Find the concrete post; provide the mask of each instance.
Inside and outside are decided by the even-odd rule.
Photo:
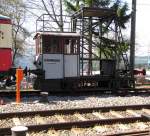
[[[28,128],[24,126],[15,126],[11,128],[12,134],[12,136],[26,136],[26,132],[28,131]]]
[[[131,21],[131,36],[130,51],[130,66],[131,76],[133,80],[134,78],[134,70],[135,56],[135,41],[136,33],[135,35],[136,29],[136,0],[132,0],[132,6]],[[135,84],[134,85],[135,87]]]
[[[42,92],[40,93],[41,97],[39,101],[39,102],[44,103],[49,103],[48,96],[48,92]]]

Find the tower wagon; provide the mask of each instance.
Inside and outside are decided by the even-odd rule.
[[[67,30],[62,32],[55,27],[55,31],[49,29],[52,25],[54,28],[53,22],[48,21],[50,15],[44,14],[39,17],[36,23],[37,28],[37,32],[34,38],[36,43],[36,53],[35,64],[37,69],[30,71],[37,75],[34,84],[34,88],[46,91],[54,92],[59,91],[89,91],[93,90],[102,91],[115,91],[122,88],[132,88],[133,86],[134,80],[131,75],[130,66],[126,52],[122,51],[120,46],[124,43],[123,40],[121,30],[117,24],[115,20],[116,16],[116,12],[114,10],[107,8],[93,8],[83,7],[79,10],[70,17],[70,24]],[[102,33],[104,25],[111,33],[104,34]],[[109,57],[105,54],[105,51],[110,50]],[[41,23],[40,28],[38,26],[38,22],[42,22]],[[67,26],[64,21],[64,27]],[[97,73],[93,70],[97,69]],[[102,44],[107,41],[107,44]],[[111,27],[111,30],[108,28]],[[110,40],[109,38],[113,38]]]

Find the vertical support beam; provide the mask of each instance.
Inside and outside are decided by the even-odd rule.
[[[44,15],[46,14],[43,14],[43,21],[42,19],[43,23],[43,33],[44,31],[44,18],[45,20]]]
[[[71,32],[75,32],[73,30],[73,17],[71,17]]]
[[[81,38],[82,36],[81,43],[81,49],[82,47],[81,52],[81,56],[80,56],[82,63],[82,75],[83,77],[83,72],[84,60],[83,61],[84,54],[83,56],[84,52],[84,48],[83,50],[84,42],[84,10],[82,8],[82,20],[80,21],[82,21],[81,25],[82,23],[81,34],[82,32]]]
[[[134,71],[135,57],[135,38],[136,24],[136,0],[132,0],[132,12],[131,17],[132,15],[131,20],[131,36],[130,51],[130,66],[131,78],[134,79]],[[132,86],[135,86],[135,82],[134,85]]]
[[[99,37],[100,41],[99,54],[99,60],[100,58],[99,66],[100,74],[101,72],[101,65],[102,53],[101,48],[102,50],[102,21],[103,20],[99,19]]]
[[[88,68],[88,75],[92,75],[92,17],[89,17],[89,29],[88,27],[89,31],[89,40],[88,45],[89,43],[88,47],[89,53]]]
[[[77,18],[76,17],[72,17],[71,20],[72,20],[71,23],[71,27],[72,29],[71,28],[72,32],[76,32],[77,26]]]
[[[78,38],[77,43],[77,55],[78,53],[77,58],[77,75],[80,76],[80,38]]]
[[[116,46],[115,44],[116,47],[114,51],[114,55],[113,56],[116,62],[116,69],[119,69],[119,59],[118,61],[119,57],[117,53],[117,50],[116,49],[118,45],[117,44],[119,41],[120,43],[119,38],[118,26],[118,22],[116,20],[114,21],[115,25],[115,36]]]
[[[60,0],[60,31],[63,32],[63,15],[62,4],[62,0]]]
[[[36,20],[36,34],[38,30],[37,31],[38,27],[38,22],[37,24],[38,20]]]

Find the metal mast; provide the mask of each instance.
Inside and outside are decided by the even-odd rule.
[[[130,51],[130,66],[132,80],[134,77],[134,71],[135,57],[135,39],[136,25],[136,0],[132,0],[132,6],[131,21],[131,36]]]
[[[62,0],[60,0],[60,31],[63,32],[63,13],[62,4]]]

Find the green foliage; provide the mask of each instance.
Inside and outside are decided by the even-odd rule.
[[[110,0],[79,0],[77,1],[65,0],[66,6],[67,11],[70,13],[76,12],[82,4],[87,7],[92,7],[107,8],[114,9],[112,10],[116,11],[116,16],[109,20],[106,20],[102,26],[102,37],[103,38],[99,39],[99,32],[94,29],[92,29],[92,32],[94,36],[93,38],[95,43],[93,44],[97,46],[97,48],[96,53],[98,57],[101,49],[101,53],[102,57],[106,58],[110,58],[114,57],[114,54],[120,55],[124,52],[126,52],[129,48],[129,42],[127,41],[118,41],[114,40],[110,37],[104,37],[104,35],[106,35],[112,31],[114,33],[115,30],[110,30],[109,28],[113,23],[114,21],[118,26],[117,30],[118,29],[124,29],[126,28],[125,24],[129,21],[130,17],[130,13],[129,15],[127,14],[128,8],[128,4],[126,3],[122,4],[121,0],[117,0],[114,2],[113,2]],[[99,22],[93,22],[96,24],[98,25]],[[86,23],[88,23],[87,21]],[[122,38],[123,40],[123,37]]]
[[[104,7],[108,7],[110,5],[111,1],[109,0],[94,0],[93,5],[95,7],[101,7],[99,8]]]
[[[71,13],[76,11],[80,9],[80,7],[82,4],[87,7],[108,7],[111,2],[111,0],[64,0],[65,5],[67,12]]]
[[[79,0],[76,0],[76,3],[72,2],[74,3],[69,2],[68,0],[64,0],[64,2],[66,9],[67,12],[72,13],[78,11],[80,9]]]
[[[91,7],[93,4],[93,0],[83,0],[83,3],[86,5],[84,6]]]
[[[130,14],[127,14],[128,9],[129,11],[128,4],[126,3],[123,4],[125,5],[121,5],[121,2],[118,0],[112,5],[114,6],[110,7],[115,10],[117,14],[116,18],[115,19],[118,23],[118,24],[121,28],[126,29],[125,24],[129,21],[130,17]]]

